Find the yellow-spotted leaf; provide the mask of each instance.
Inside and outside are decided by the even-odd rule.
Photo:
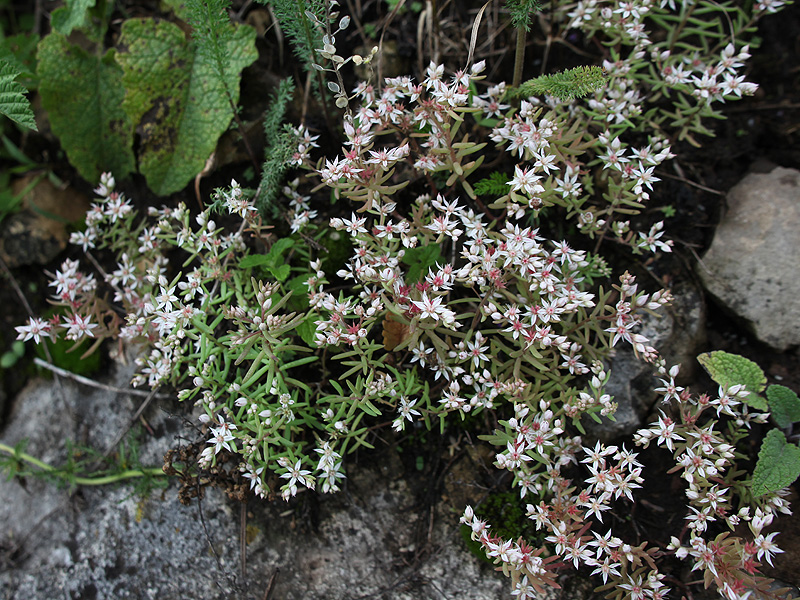
[[[159,195],[166,195],[180,190],[203,169],[219,138],[227,129],[234,115],[233,108],[238,101],[241,71],[256,60],[255,30],[248,26],[229,26],[233,30],[227,41],[224,79],[220,77],[218,64],[206,53],[198,52],[195,43],[176,24],[152,19],[130,19],[123,23],[117,58],[124,72],[123,81],[126,92],[123,108],[135,126],[140,137],[139,168],[153,191]]]

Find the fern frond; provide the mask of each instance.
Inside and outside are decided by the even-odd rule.
[[[21,74],[17,69],[5,60],[0,60],[0,113],[24,127],[38,131],[30,103],[25,96],[26,89],[14,79]]]
[[[509,90],[511,97],[524,97],[547,95],[553,96],[563,101],[585,96],[600,88],[605,82],[605,74],[601,67],[593,66],[579,66],[559,73],[544,75],[534,78],[523,83],[517,89]]]
[[[498,172],[492,172],[488,177],[476,182],[474,186],[474,190],[477,195],[482,196],[490,195],[495,196],[504,196],[509,192],[510,188],[508,184],[510,180],[508,176]]]
[[[276,143],[268,148],[262,170],[262,176],[260,184],[260,192],[255,202],[260,214],[265,217],[276,218],[279,213],[279,208],[276,202],[282,187],[285,173],[288,169],[291,159],[297,150],[298,142],[297,137],[289,124],[286,124]]]

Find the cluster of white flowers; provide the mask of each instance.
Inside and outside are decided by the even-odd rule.
[[[705,411],[715,410],[717,418],[723,414],[731,418],[736,427],[746,430],[752,422],[765,423],[770,413],[751,412],[743,401],[749,393],[743,385],[721,386],[716,397],[705,395],[695,397],[673,383],[679,369],[673,366],[668,372],[661,366],[665,402],[676,402],[680,408],[680,420],[676,422],[662,412],[657,421],[635,433],[635,443],[646,448],[654,439],[659,446],[664,445],[673,453],[676,467],[687,484],[685,494],[689,503],[689,514],[685,517],[690,534],[687,547],[677,537],[673,537],[670,547],[681,558],[691,557],[694,561],[693,570],[703,570],[707,581],[714,580],[723,596],[731,600],[742,600],[752,593],[753,576],[756,572],[755,561],[764,559],[770,563],[774,554],[782,552],[773,539],[777,532],[765,535],[763,531],[778,512],[791,514],[783,492],[768,493],[754,509],[736,501],[736,492],[724,483],[731,480],[730,468],[734,465],[735,447],[728,441],[728,434],[718,421],[701,419]],[[731,531],[744,521],[748,524],[754,540],[748,542],[723,532],[710,539],[711,523],[723,521]]]
[[[603,524],[603,512],[610,510],[612,501],[622,498],[633,499],[632,493],[643,482],[641,465],[636,454],[623,447],[605,446],[599,442],[592,448],[580,448],[580,437],[565,445],[558,434],[562,433],[558,419],[551,430],[549,419],[554,418],[552,412],[543,404],[543,411],[532,420],[526,420],[527,407],[517,407],[516,415],[506,426],[517,433],[505,453],[498,455],[498,465],[502,468],[518,469],[535,455],[537,461],[546,461],[546,470],[538,475],[514,475],[520,483],[523,496],[529,491],[535,497],[542,497],[543,489],[553,496],[551,500],[526,505],[528,516],[535,524],[537,530],[546,530],[545,540],[555,549],[555,558],[571,564],[576,568],[588,565],[606,584],[611,576],[620,588],[629,590],[640,598],[663,599],[670,590],[662,582],[664,575],[652,568],[652,558],[642,545],[634,546],[611,534],[611,529],[602,535],[593,530],[587,536],[584,524],[592,518]],[[488,556],[498,558],[505,573],[513,575],[517,597],[536,598],[535,591],[553,577],[538,556],[544,547],[535,552],[524,543],[492,537],[489,524],[476,518],[472,507],[467,507],[461,521],[470,526],[472,539],[480,542]],[[560,473],[563,467],[575,462],[580,450],[587,456],[580,462],[586,465],[590,475],[585,481],[586,487],[577,489]],[[546,447],[551,431],[560,446],[551,459]]]
[[[721,389],[718,398],[691,399],[640,331],[641,315],[670,303],[668,291],[646,293],[627,271],[604,293],[592,281],[610,273],[596,252],[601,241],[612,236],[636,252],[671,252],[662,221],[637,232],[617,216],[641,210],[659,180],[655,171],[671,157],[669,116],[681,137],[699,132],[712,104],[754,92],[740,73],[750,53],[747,44],[725,40],[710,50],[687,56],[676,51],[680,39],[655,37],[648,27],[673,23],[677,9],[686,17],[712,0],[669,0],[580,0],[564,11],[572,26],[615,41],[604,64],[609,85],[584,103],[523,98],[517,109],[505,102],[506,84],[496,84],[479,93],[485,62],[447,76],[443,65],[430,63],[420,83],[409,77],[386,78],[380,87],[360,83],[349,98],[342,88],[341,66],[370,59],[336,56],[335,37],[350,21],[313,21],[326,32],[319,55],[333,62],[338,83],[328,83],[339,108],[347,108],[342,155],[311,163],[317,137],[302,125],[293,131],[299,143],[289,163],[311,173],[284,186],[291,237],[275,241],[246,191],[235,181],[215,199],[229,214],[217,219],[210,208],[193,217],[186,206],[152,208],[142,223],[110,174],[103,175],[84,230],[71,237],[85,251],[109,248],[119,258],[99,282],[67,260],[51,282],[65,315],[17,327],[19,339],[118,337],[142,344],[134,384],[183,386],[178,398],[195,401],[208,437],[197,457],[200,469],[216,465],[221,452],[240,455],[239,471],[259,498],[272,497],[269,480],[280,480],[280,494],[286,501],[305,489],[336,492],[343,477],[342,454],[367,440],[363,418],[391,414],[391,426],[398,434],[453,413],[463,416],[507,404],[515,413],[493,436],[499,448],[494,465],[511,473],[531,519],[555,552],[500,538],[468,507],[461,520],[513,581],[516,598],[530,598],[555,581],[555,560],[586,567],[632,600],[661,600],[668,591],[654,561],[655,549],[587,529],[617,502],[630,501],[643,482],[642,464],[624,445],[586,447],[566,430],[583,416],[611,416],[617,405],[605,389],[610,375],[600,358],[621,341],[658,369],[664,401],[681,406],[681,422],[662,413],[657,422],[637,433],[635,442],[646,447],[651,441],[670,450],[687,488],[689,545],[672,540],[678,557],[691,557],[731,600],[747,597],[738,574],[755,572],[754,562],[781,552],[765,528],[787,505],[777,492],[758,508],[733,511],[734,491],[726,482],[734,451],[717,422],[696,419],[707,408],[744,429],[766,417],[748,410],[741,387]],[[540,224],[543,209],[575,221],[580,232],[597,240],[594,253],[560,239],[547,239]],[[322,238],[349,241],[353,254],[330,270],[346,285],[333,287],[315,247]],[[313,179],[354,208],[322,225],[312,205]],[[512,158],[497,176],[475,181],[491,142]],[[736,536],[705,539],[715,521],[731,527],[746,520],[755,539],[743,544]],[[460,130],[471,116],[495,119],[486,142]],[[296,376],[292,370],[320,360],[320,382]],[[676,113],[643,110],[672,94]],[[96,295],[99,284],[113,289],[113,305]],[[756,10],[773,13],[783,2],[762,0]],[[180,270],[169,264],[177,248],[187,255]],[[218,222],[237,218],[238,230],[227,234]],[[566,469],[583,471],[576,484]]]

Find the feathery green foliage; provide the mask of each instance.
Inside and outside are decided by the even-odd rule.
[[[20,73],[14,66],[4,60],[0,59],[0,113],[17,123],[32,130],[38,130],[30,104],[25,95],[25,88],[15,80]]]
[[[287,35],[290,40],[296,55],[303,64],[304,69],[309,73],[313,69],[312,64],[320,62],[316,57],[316,48],[323,48],[322,34],[305,13],[310,12],[322,21],[326,18],[327,0],[258,0],[263,4],[270,4],[283,32]]]
[[[539,0],[506,0],[506,6],[510,13],[512,25],[516,28],[522,27],[526,32],[530,30],[531,20],[532,14],[541,10],[542,6]]]
[[[210,64],[220,83],[225,86],[225,92],[231,100],[235,95],[229,88],[229,78],[225,76],[228,71],[229,55],[229,46],[233,40],[234,29],[231,25],[228,10],[230,6],[230,0],[186,0],[186,7],[189,13],[189,22],[193,29],[192,36],[197,48],[197,55]]]
[[[268,110],[265,116],[264,127],[267,145],[271,146],[277,143],[282,132],[282,126],[285,116],[287,106],[292,99],[295,89],[295,85],[291,79],[287,78],[281,81]]]
[[[478,181],[475,183],[474,188],[475,193],[479,196],[484,196],[488,195],[497,196],[502,196],[508,193],[510,189],[508,185],[509,177],[503,174],[498,172],[492,172],[488,177]]]
[[[290,126],[282,125],[287,105],[291,101],[295,88],[294,83],[288,78],[281,81],[265,117],[264,127],[267,146],[265,153],[265,160],[262,167],[262,176],[259,188],[260,192],[254,201],[262,216],[276,217],[278,211],[275,202],[280,191],[283,178],[293,154],[297,148],[296,138]]]
[[[593,66],[579,66],[559,73],[543,75],[529,80],[521,84],[518,88],[509,90],[509,94],[513,97],[525,97],[547,95],[553,96],[563,101],[585,96],[600,88],[605,82],[605,75],[601,67]]]

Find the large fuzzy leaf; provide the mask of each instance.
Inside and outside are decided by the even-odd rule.
[[[110,50],[103,55],[92,54],[75,45],[70,44],[62,34],[52,33],[40,42],[38,50],[39,62],[37,72],[40,79],[39,89],[44,107],[47,111],[53,132],[57,135],[70,161],[87,181],[96,182],[103,171],[112,171],[117,178],[125,177],[135,166],[132,150],[132,125],[122,108],[124,93],[121,68],[114,62],[114,51]]]
[[[768,410],[767,401],[759,395],[764,390],[766,383],[766,377],[760,367],[749,359],[722,351],[714,351],[700,355],[696,358],[706,370],[715,382],[725,387],[729,387],[733,385],[745,385],[749,395],[743,399],[745,403],[760,410]]]
[[[779,427],[784,428],[789,427],[792,423],[800,421],[800,400],[795,392],[785,386],[777,385],[771,385],[766,392],[770,411],[773,418]]]
[[[752,481],[752,491],[755,497],[780,490],[792,484],[800,475],[800,448],[795,444],[788,442],[782,432],[776,429],[771,429],[768,433],[762,443]]]
[[[86,21],[88,10],[95,6],[96,0],[68,0],[64,6],[53,11],[51,21],[51,25],[53,29],[65,35],[69,35],[73,29],[82,27]]]
[[[21,73],[7,61],[0,59],[0,113],[6,116],[21,125],[37,131],[37,126],[29,102],[25,96],[25,88],[14,79]]]
[[[255,30],[246,26],[236,27],[227,45],[228,58],[224,82],[220,80],[216,66],[206,55],[197,52],[195,44],[175,24],[147,19],[130,19],[123,24],[117,59],[124,71],[123,81],[126,91],[123,107],[140,135],[139,169],[155,193],[165,195],[181,190],[203,167],[216,146],[218,139],[227,129],[233,116],[232,104],[238,103],[240,71],[256,60]]]

